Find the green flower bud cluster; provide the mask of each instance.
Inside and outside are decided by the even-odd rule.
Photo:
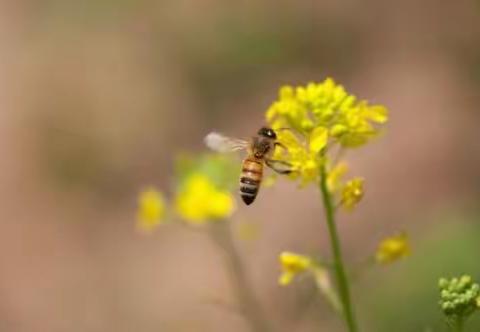
[[[465,275],[459,278],[454,278],[450,279],[442,278],[439,281],[440,295],[440,299],[439,303],[443,312],[448,318],[461,319],[467,319],[475,310],[479,309],[480,289],[479,284],[475,283],[470,276]]]

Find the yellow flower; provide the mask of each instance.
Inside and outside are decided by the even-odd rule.
[[[330,77],[320,83],[310,83],[305,86],[284,86],[280,88],[278,99],[271,104],[266,113],[266,120],[273,129],[277,131],[278,141],[285,146],[286,150],[277,148],[274,154],[274,158],[291,163],[293,170],[289,178],[300,181],[302,186],[312,182],[318,182],[320,165],[330,162],[327,152],[334,144],[349,148],[361,146],[379,133],[379,125],[386,123],[388,119],[388,113],[386,107],[379,105],[369,105],[366,101],[360,100],[347,92],[343,86],[335,83]],[[340,184],[333,177],[340,177],[347,169],[336,169],[338,174],[334,173],[329,181],[329,189],[333,192],[333,187]]]
[[[409,242],[406,234],[402,234],[390,237],[389,237],[381,241],[377,249],[375,257],[376,261],[381,264],[386,264],[391,263],[405,257],[409,256],[411,251]]]
[[[379,105],[370,105],[365,101],[358,101],[356,97],[347,93],[343,86],[335,83],[330,77],[321,83],[310,83],[306,86],[299,86],[295,88],[290,86],[285,86],[280,89],[279,98],[268,109],[266,115],[267,122],[274,128],[286,127],[291,128],[304,135],[308,134],[316,128],[321,127],[326,128],[330,137],[336,142],[345,147],[356,147],[367,143],[369,139],[377,135],[379,130],[375,125],[384,124],[388,119],[388,113],[386,107]]]
[[[195,173],[188,176],[185,180],[180,190],[175,199],[176,210],[181,217],[187,222],[193,224],[203,224],[211,221],[220,220],[229,217],[233,212],[235,207],[232,195],[227,191],[219,190],[210,179],[210,178],[200,173]]]
[[[353,107],[341,108],[338,117],[338,123],[332,127],[332,136],[336,137],[340,144],[345,147],[356,147],[365,144],[369,139],[375,137],[378,133],[378,129],[374,128],[374,124],[383,124],[388,120],[386,107],[376,105],[374,106],[369,106],[365,100]]]
[[[137,215],[137,227],[143,231],[150,232],[154,230],[157,226],[161,224],[162,220],[165,216],[166,210],[165,202],[163,197],[161,193],[152,188],[149,188],[141,193],[139,197],[138,203],[139,205]]]
[[[298,99],[295,94],[293,87],[289,86],[284,86],[280,88],[279,95],[279,100],[273,103],[267,111],[266,115],[267,121],[272,124],[272,127],[288,127],[302,132],[304,126],[309,126],[308,111],[308,110]]]
[[[275,150],[274,159],[284,161],[290,164],[292,167],[293,172],[291,174],[291,179],[300,179],[302,185],[317,181],[319,176],[319,167],[323,161],[323,159],[320,154],[320,151],[325,148],[328,138],[328,133],[325,127],[317,127],[308,134],[308,142],[302,142],[291,130],[284,130],[278,131],[278,141],[286,147],[286,149],[278,148]]]
[[[290,252],[282,252],[279,257],[279,259],[282,269],[282,273],[279,279],[279,284],[283,286],[290,284],[296,276],[311,269],[313,264],[310,258],[306,256],[300,255]]]
[[[330,171],[328,173],[327,180],[327,184],[328,188],[331,193],[335,193],[337,191],[341,188],[342,179],[345,174],[347,173],[348,169],[348,165],[344,162],[340,162]]]
[[[364,192],[363,186],[364,180],[363,178],[354,178],[346,183],[342,191],[341,197],[342,195],[341,201],[342,205],[347,211],[351,211],[360,201],[363,198]]]

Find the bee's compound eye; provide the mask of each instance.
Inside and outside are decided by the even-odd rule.
[[[258,131],[258,134],[265,137],[274,139],[276,138],[276,134],[271,128],[263,127]]]
[[[267,136],[271,138],[276,138],[276,134],[272,129],[268,129],[267,132]]]
[[[265,136],[267,135],[268,128],[263,127],[259,129],[257,133],[258,135]]]

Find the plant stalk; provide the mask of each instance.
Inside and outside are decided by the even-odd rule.
[[[252,286],[248,279],[240,256],[236,249],[233,237],[231,233],[230,225],[229,221],[223,220],[212,226],[211,234],[215,243],[224,251],[227,262],[233,289],[238,300],[241,312],[244,316],[249,324],[252,332],[270,332],[271,328],[268,322],[264,317],[262,308],[257,300]]]
[[[335,210],[332,196],[327,185],[327,172],[325,163],[323,163],[320,169],[320,186],[325,212],[333,256],[333,260],[337,285],[341,303],[342,301],[343,314],[350,332],[357,332],[358,330],[354,314],[350,295],[349,284],[342,257],[341,247],[335,220]]]
[[[463,317],[456,317],[450,325],[450,328],[452,332],[463,332],[464,330],[464,321]]]

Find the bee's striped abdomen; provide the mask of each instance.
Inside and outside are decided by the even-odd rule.
[[[240,194],[244,202],[248,205],[252,203],[255,199],[257,195],[260,185],[262,179],[263,169],[263,165],[262,161],[250,158],[244,159],[243,165],[242,172],[240,180]]]

